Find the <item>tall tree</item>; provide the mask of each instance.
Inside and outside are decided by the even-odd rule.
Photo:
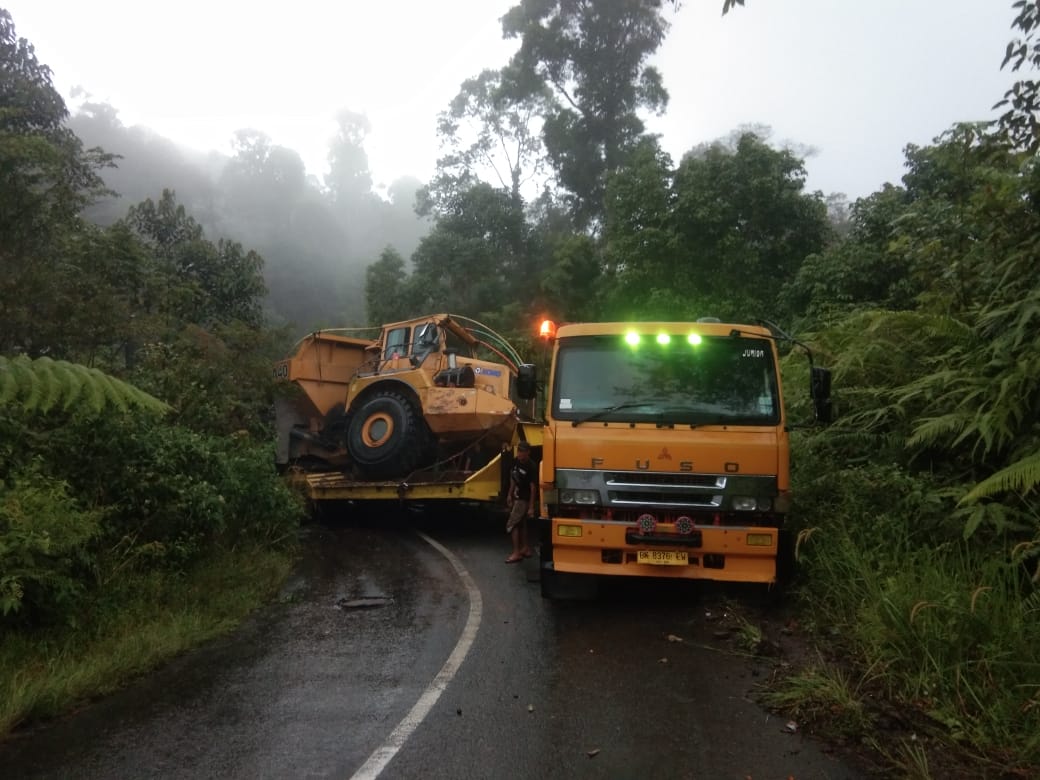
[[[365,296],[367,320],[370,325],[377,325],[407,319],[415,314],[410,300],[407,287],[408,277],[404,260],[394,248],[388,246],[381,254],[379,259],[366,268]]]
[[[520,39],[520,49],[514,56],[506,73],[515,95],[531,95],[548,86],[557,100],[546,113],[543,130],[545,145],[561,185],[568,193],[576,224],[587,227],[602,216],[607,175],[623,166],[645,126],[637,113],[641,110],[664,111],[668,97],[659,72],[647,62],[663,40],[669,25],[662,15],[663,0],[522,0],[502,18],[504,36]]]
[[[506,190],[494,188],[486,184],[478,184],[458,194],[440,216],[431,233],[423,238],[412,257],[414,271],[408,282],[410,297],[422,311],[447,309],[469,316],[484,318],[485,314],[496,311],[509,299],[530,300],[533,296],[539,274],[531,267],[530,236],[522,204]]]
[[[502,71],[486,70],[476,77],[466,80],[447,110],[438,116],[438,131],[445,154],[438,160],[439,177],[447,182],[467,183],[490,176],[498,186],[509,190],[515,199],[521,197],[521,186],[544,173],[544,148],[539,134],[541,119],[550,104],[550,97],[545,90],[536,91],[522,98],[516,98],[504,87]]]
[[[221,185],[225,199],[224,210],[231,222],[248,232],[254,241],[267,243],[289,230],[296,205],[304,198],[306,186],[305,167],[300,155],[293,150],[274,144],[266,133],[253,129],[241,129],[235,132],[232,144],[234,155],[224,168],[221,178]]]
[[[894,310],[913,310],[924,279],[914,276],[906,255],[893,246],[893,224],[906,210],[908,198],[905,188],[886,184],[881,190],[858,200],[850,208],[846,231],[821,252],[810,254],[782,291],[782,308],[789,326],[799,323],[811,328],[838,315],[866,307]]]
[[[328,158],[330,169],[325,180],[335,202],[342,208],[349,208],[356,205],[358,201],[371,195],[372,181],[367,154],[364,149],[364,142],[371,130],[371,123],[365,115],[345,109],[336,114],[337,130],[330,144]]]
[[[650,138],[641,143],[630,166],[610,179],[605,239],[614,310],[619,315],[687,318],[694,315],[711,315],[743,321],[762,317],[773,319],[781,315],[781,285],[794,278],[806,256],[822,249],[829,234],[825,204],[819,195],[804,193],[805,170],[802,161],[789,151],[774,149],[753,133],[744,133],[732,144],[717,142],[688,153],[674,172],[667,157]]]
[[[244,250],[241,244],[221,238],[215,245],[205,238],[202,227],[176,201],[174,193],[165,189],[158,203],[149,199],[129,210],[125,224],[139,236],[151,250],[156,258],[158,275],[162,281],[153,288],[158,307],[169,319],[171,326],[179,328],[188,322],[209,326],[237,321],[256,326],[262,324],[261,302],[266,290],[262,274],[263,260],[256,252]]]
[[[84,150],[81,141],[64,125],[68,114],[64,101],[52,85],[50,69],[38,61],[32,45],[16,35],[12,18],[6,10],[0,8],[0,268],[0,351],[22,350],[33,355],[54,347],[53,326],[62,320],[62,311],[54,308],[57,290],[73,294],[75,281],[66,271],[65,244],[73,240],[80,225],[79,211],[105,190],[98,171],[113,159],[99,149]]]

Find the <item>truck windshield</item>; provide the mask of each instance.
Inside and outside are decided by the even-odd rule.
[[[552,415],[559,420],[594,420],[675,424],[777,425],[780,419],[778,384],[771,345],[766,339],[703,336],[696,345],[688,342],[685,335],[674,334],[665,345],[645,337],[639,345],[630,345],[622,335],[582,336],[562,340],[559,345],[552,399]]]

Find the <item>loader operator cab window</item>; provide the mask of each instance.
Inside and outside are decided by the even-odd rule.
[[[409,353],[410,327],[395,328],[387,332],[384,349],[384,360],[391,360],[395,355],[400,358],[404,357]]]
[[[414,367],[419,367],[428,355],[436,351],[440,342],[439,334],[439,330],[435,323],[429,322],[416,328],[415,339],[415,343],[412,352],[411,362]]]

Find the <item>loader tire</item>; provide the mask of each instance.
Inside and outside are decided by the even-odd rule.
[[[358,471],[367,478],[389,479],[406,476],[422,465],[430,450],[429,442],[431,437],[425,423],[411,402],[401,395],[391,391],[382,391],[366,401],[352,414],[347,436],[347,450]]]

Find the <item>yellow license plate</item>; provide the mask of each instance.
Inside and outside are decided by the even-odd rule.
[[[640,550],[637,554],[637,562],[641,564],[664,565],[688,565],[688,553],[684,551],[668,551]]]

